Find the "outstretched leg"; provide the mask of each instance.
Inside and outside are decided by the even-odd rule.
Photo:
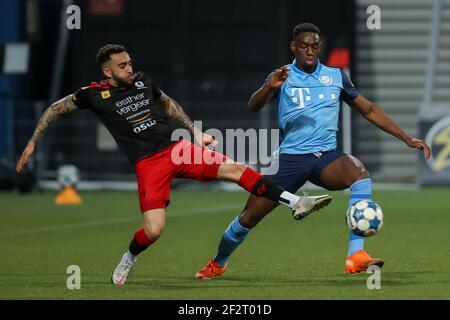
[[[186,155],[187,161],[183,162],[178,166],[177,173],[177,177],[194,179],[202,181],[220,180],[233,182],[238,184],[246,190],[254,195],[266,198],[285,205],[292,209],[294,217],[303,217],[315,211],[328,204],[331,200],[330,195],[324,198],[316,197],[309,197],[304,199],[282,188],[278,185],[251,168],[235,162],[231,160],[222,154],[214,151],[210,151],[192,144],[187,143],[180,143],[175,155],[181,154],[182,159]],[[198,153],[199,159],[195,158]]]
[[[254,195],[264,197],[270,200],[281,203],[293,209],[298,204],[300,197],[281,188],[277,184],[266,178],[251,168],[237,163],[224,163],[219,168],[217,174],[217,179],[221,180],[234,182],[238,184],[246,190]]]
[[[217,179],[222,180],[232,181],[237,183],[246,190],[254,195],[264,197],[275,202],[286,205],[294,211],[292,213],[295,219],[300,220],[302,219],[311,213],[320,209],[327,205],[331,202],[332,197],[328,195],[305,197],[300,197],[288,191],[269,179],[261,175],[250,167],[246,167],[240,164],[234,163],[225,163],[218,168]]]

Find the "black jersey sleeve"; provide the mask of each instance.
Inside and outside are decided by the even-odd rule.
[[[83,87],[73,94],[72,99],[74,103],[77,107],[79,109],[87,109],[90,107],[89,96],[89,87]]]
[[[340,70],[341,72],[343,89],[342,89],[340,98],[348,104],[351,105],[352,101],[359,95],[359,93],[357,89],[353,84],[344,71]]]
[[[160,88],[157,83],[153,80],[150,80],[151,90],[152,88],[152,93],[154,100],[157,100],[161,98],[162,93]]]
[[[135,79],[139,81],[144,81],[148,86],[149,84],[152,91],[153,99],[156,100],[160,99],[160,98],[162,94],[161,90],[157,83],[150,77],[145,73],[141,71],[140,71],[136,73],[136,75]]]

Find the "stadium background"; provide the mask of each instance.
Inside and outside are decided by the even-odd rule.
[[[303,21],[310,21],[318,24],[323,32],[325,47],[322,62],[329,62],[333,49],[346,48],[351,53],[350,68],[353,80],[363,94],[377,102],[409,133],[424,138],[428,127],[425,120],[432,122],[448,115],[450,94],[448,26],[449,1],[442,1],[440,15],[434,18],[432,1],[377,1],[382,10],[381,30],[369,30],[366,23],[370,15],[367,11],[370,1],[317,1],[308,5],[307,11],[301,1],[154,1],[77,1],[82,13],[80,30],[68,30],[65,26],[67,1],[24,0],[12,2],[3,1],[1,39],[4,53],[7,44],[20,43],[30,46],[26,73],[1,75],[0,156],[3,162],[14,163],[30,135],[39,116],[52,100],[73,92],[80,87],[102,78],[95,62],[95,53],[100,46],[109,42],[123,43],[133,55],[135,67],[151,74],[165,91],[178,100],[194,120],[202,120],[205,128],[276,128],[276,108],[272,107],[258,114],[249,113],[246,106],[249,96],[273,69],[292,61],[288,46],[294,24]],[[65,117],[51,128],[39,147],[34,170],[40,180],[54,179],[58,166],[72,162],[81,170],[83,180],[133,181],[132,170],[126,159],[96,119],[88,112],[80,112]],[[361,159],[377,182],[421,182],[421,172],[429,173],[420,156],[403,147],[402,143],[371,126],[357,114],[351,113],[351,147],[347,149]],[[432,44],[434,27],[439,30],[437,45]],[[439,176],[445,175],[448,183],[449,170],[441,170]]]
[[[63,225],[65,208],[53,208],[52,202],[55,192],[42,190],[59,187],[56,182],[58,166],[72,163],[80,169],[82,181],[79,189],[135,189],[133,170],[123,154],[117,149],[110,136],[90,112],[78,112],[63,116],[48,130],[27,170],[19,176],[13,172],[15,163],[45,108],[54,100],[102,78],[95,61],[95,52],[104,43],[120,43],[126,46],[132,55],[135,68],[151,74],[165,92],[179,101],[193,120],[202,120],[205,128],[243,128],[276,128],[276,108],[272,106],[257,114],[248,112],[246,104],[250,95],[273,69],[290,62],[292,58],[288,47],[294,24],[307,21],[314,23],[322,30],[325,47],[321,61],[346,65],[346,59],[339,55],[343,50],[350,54],[348,72],[361,93],[378,103],[407,132],[422,139],[429,138],[434,157],[429,163],[424,162],[422,154],[410,150],[400,142],[370,124],[358,114],[343,106],[340,149],[352,153],[363,161],[384,198],[383,207],[402,211],[406,215],[419,206],[412,200],[423,197],[422,190],[431,198],[435,196],[433,212],[440,218],[430,226],[430,232],[448,224],[448,207],[441,200],[447,196],[450,182],[449,156],[450,134],[450,65],[450,0],[407,0],[301,1],[250,0],[240,1],[172,0],[162,1],[108,0],[60,1],[54,0],[1,0],[0,23],[0,114],[0,188],[2,217],[4,221],[1,238],[18,234],[9,230],[17,223],[11,218],[11,212],[33,210],[25,205],[34,199],[47,205],[30,215],[29,219],[41,219],[44,210],[50,212],[44,221],[55,215]],[[69,15],[65,10],[71,3],[81,7],[81,30],[68,30],[65,23]],[[374,4],[381,8],[381,29],[370,30],[367,25],[368,7]],[[231,213],[226,215],[211,236],[212,251]],[[240,201],[233,210],[238,210],[246,195],[227,193],[226,199]],[[180,187],[176,194],[181,199],[190,198],[183,193],[183,184],[176,180],[174,187]],[[397,200],[409,197],[410,207],[398,209]],[[432,185],[444,186],[436,192],[421,188]],[[136,201],[134,193],[124,197],[124,203]],[[416,192],[406,195],[399,191],[386,191],[394,188]],[[94,199],[95,193],[84,193],[83,198]],[[341,214],[345,207],[345,193],[341,194],[342,202]],[[27,192],[41,190],[39,198]],[[80,210],[92,210],[86,202]],[[202,201],[201,195],[192,195],[192,199]],[[99,194],[99,202],[109,197]],[[18,198],[17,190],[27,194]],[[438,280],[448,285],[448,278]],[[29,223],[38,229],[39,222]],[[11,297],[25,297],[19,293]],[[446,243],[445,234],[440,235]]]

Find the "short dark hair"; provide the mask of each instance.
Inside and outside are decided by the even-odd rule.
[[[121,45],[115,44],[106,44],[98,50],[96,57],[96,60],[99,66],[102,67],[104,63],[108,61],[111,57],[112,54],[122,53],[127,51],[125,47]]]
[[[298,34],[304,32],[310,32],[317,33],[320,37],[321,32],[319,28],[313,24],[311,23],[303,23],[296,25],[293,30],[293,38],[295,39]]]

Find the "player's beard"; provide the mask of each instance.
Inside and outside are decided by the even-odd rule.
[[[133,81],[133,76],[130,77],[132,78],[123,78],[117,77],[113,75],[112,77],[115,82],[116,82],[119,87],[126,87],[131,85]]]

